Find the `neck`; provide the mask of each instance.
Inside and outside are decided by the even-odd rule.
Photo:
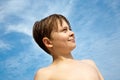
[[[71,54],[70,52],[69,54],[65,55],[53,56],[53,63],[57,63],[64,62],[74,59],[73,58]]]

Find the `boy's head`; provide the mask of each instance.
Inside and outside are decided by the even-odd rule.
[[[68,25],[70,28],[70,23],[69,22],[63,15],[57,14],[53,14],[45,18],[40,21],[36,21],[33,27],[33,37],[37,44],[45,51],[49,54],[52,54],[50,52],[43,42],[43,38],[46,37],[49,39],[51,39],[51,34],[53,31],[57,31],[58,29],[58,24],[59,22],[61,26],[62,24],[63,19]]]

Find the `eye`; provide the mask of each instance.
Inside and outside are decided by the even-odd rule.
[[[63,30],[61,31],[67,33],[65,32],[70,31],[73,30],[69,27],[65,27],[62,29]]]
[[[67,32],[67,28],[65,28],[64,27],[63,32]]]

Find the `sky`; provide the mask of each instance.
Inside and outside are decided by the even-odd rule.
[[[97,66],[105,79],[106,80],[120,80],[120,63],[119,65],[120,59],[120,0],[0,0],[0,54],[0,80],[33,80],[35,74],[38,69],[48,66],[52,63],[52,57],[46,53],[41,49],[39,47],[35,42],[33,39],[32,34],[32,28],[35,21],[38,21],[45,17],[55,13],[64,15],[69,20],[76,38],[76,43],[77,47],[72,51],[73,58],[79,60],[86,59],[90,59],[94,60]]]

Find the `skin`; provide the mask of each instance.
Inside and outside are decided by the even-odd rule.
[[[104,80],[101,74],[97,68],[95,64],[92,60],[83,60],[77,61],[79,60],[74,60],[71,54],[71,51],[76,47],[74,34],[70,29],[66,22],[63,19],[63,22],[62,27],[58,22],[58,31],[56,32],[52,32],[52,39],[48,39],[47,37],[43,38],[43,41],[46,46],[49,50],[50,51],[53,58],[53,63],[49,66],[45,68],[43,68],[37,71],[36,75],[35,76],[34,80]]]

